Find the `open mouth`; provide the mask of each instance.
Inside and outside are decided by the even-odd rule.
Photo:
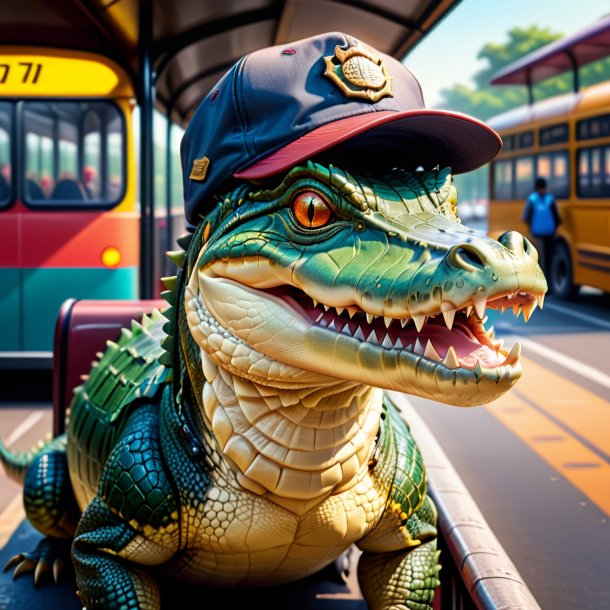
[[[384,349],[407,351],[439,363],[452,370],[460,368],[473,369],[480,367],[489,369],[516,364],[520,357],[521,348],[518,342],[508,352],[502,349],[502,341],[495,341],[493,328],[486,329],[485,308],[504,310],[511,307],[517,317],[522,313],[527,322],[537,305],[542,306],[543,296],[521,291],[494,296],[489,299],[477,299],[460,309],[443,306],[441,311],[432,314],[402,318],[393,318],[372,315],[355,306],[335,307],[319,303],[295,287],[284,286],[268,290],[274,295],[280,297],[316,325],[370,344],[375,344]]]

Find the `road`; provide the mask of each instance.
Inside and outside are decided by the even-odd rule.
[[[410,401],[436,436],[493,529],[543,608],[589,610],[610,609],[610,296],[588,290],[576,302],[566,303],[547,298],[543,312],[537,311],[527,325],[508,311],[493,321],[497,334],[511,344],[517,336],[523,338],[524,376],[510,393],[491,405],[465,410],[411,397]],[[1,405],[0,436],[16,449],[30,448],[52,428],[49,401],[26,401],[35,388],[23,378],[1,380],[6,393],[12,387],[11,400]],[[0,547],[9,539],[23,517],[18,487],[0,473]],[[4,586],[0,586],[0,608],[14,606],[2,604]]]
[[[509,344],[523,337],[523,376],[512,391],[492,404],[472,409],[461,409],[411,397],[411,402],[432,431],[462,478],[495,533],[526,581],[542,608],[588,610],[610,608],[610,296],[588,290],[576,302],[566,303],[547,298],[543,312],[537,310],[527,325],[508,311],[492,320],[498,336]]]

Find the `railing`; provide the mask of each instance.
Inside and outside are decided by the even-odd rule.
[[[439,539],[445,558],[441,572],[441,596],[440,605],[434,605],[442,610],[466,610],[474,607],[483,610],[540,610],[540,607],[514,565],[493,533],[462,481],[438,443],[405,395],[389,392],[390,398],[404,416],[412,431],[424,458],[428,479],[428,492],[435,503],[439,513]],[[448,554],[452,557],[453,563],[446,560]]]

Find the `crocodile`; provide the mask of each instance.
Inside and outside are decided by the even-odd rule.
[[[464,226],[458,217],[457,194],[450,169],[358,174],[310,160],[294,167],[269,184],[240,183],[221,197],[170,257],[178,266],[177,276],[164,278],[168,307],[132,324],[96,361],[85,383],[75,390],[66,435],[53,440],[35,453],[12,454],[2,446],[0,454],[8,473],[24,483],[24,504],[28,520],[45,535],[71,545],[80,599],[87,609],[160,608],[157,573],[201,586],[265,586],[292,581],[322,569],[355,543],[363,552],[357,569],[363,595],[371,609],[428,609],[439,581],[439,552],[436,547],[436,510],[427,493],[425,468],[408,426],[382,390],[393,390],[465,407],[491,402],[512,387],[521,374],[519,344],[506,351],[485,326],[487,309],[512,309],[527,320],[542,300],[547,287],[532,244],[520,234],[510,231],[494,241]],[[60,569],[44,539],[36,552],[19,554],[9,562],[17,574],[33,570],[37,581],[52,565],[55,576]]]

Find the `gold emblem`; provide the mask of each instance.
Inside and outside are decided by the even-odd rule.
[[[210,159],[204,156],[200,159],[195,159],[193,162],[192,169],[189,178],[193,180],[200,181],[204,181],[210,164]]]
[[[326,68],[325,74],[332,82],[336,84],[347,97],[364,99],[374,103],[386,96],[393,97],[391,86],[392,77],[389,76],[381,58],[370,52],[358,47],[351,47],[345,50],[336,45],[334,56],[324,57]]]

